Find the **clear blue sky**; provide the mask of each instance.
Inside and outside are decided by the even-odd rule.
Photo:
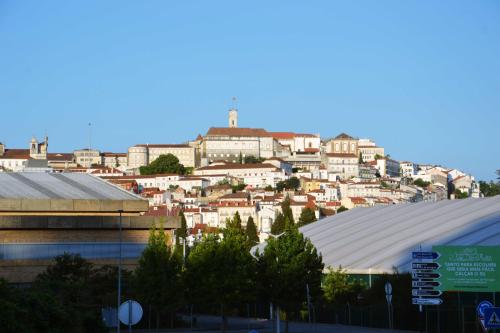
[[[88,122],[93,123],[93,146],[105,151],[125,152],[128,146],[138,143],[177,143],[192,139],[212,126],[227,126],[227,112],[233,96],[237,96],[241,127],[262,127],[269,130],[319,133],[325,138],[345,131],[354,136],[372,138],[396,159],[439,164],[462,169],[481,179],[493,179],[495,169],[500,169],[500,2],[496,0],[474,1],[189,1],[35,1],[0,0],[0,140],[12,148],[26,148],[32,135],[50,135],[50,152],[68,152],[88,145]]]

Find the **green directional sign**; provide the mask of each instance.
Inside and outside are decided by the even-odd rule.
[[[443,291],[491,292],[500,291],[500,246],[434,246],[432,250],[438,252],[441,256],[435,261],[440,265],[437,271],[441,276],[437,279],[441,284],[437,289]]]

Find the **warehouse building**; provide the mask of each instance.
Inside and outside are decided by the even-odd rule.
[[[49,264],[54,256],[66,253],[77,253],[97,264],[116,264],[119,251],[119,230],[120,220],[123,229],[122,250],[125,268],[133,268],[147,243],[150,229],[153,224],[163,224],[166,231],[171,234],[173,229],[179,226],[179,219],[175,217],[162,217],[140,216],[148,210],[148,202],[140,197],[119,187],[87,174],[66,173],[0,173],[0,277],[14,283],[28,283]]]

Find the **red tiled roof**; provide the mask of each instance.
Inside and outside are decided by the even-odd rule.
[[[314,153],[319,152],[319,149],[315,148],[306,148],[303,150],[307,153]]]
[[[101,155],[105,157],[127,157],[127,154],[125,153],[119,153],[107,152],[103,152]]]
[[[229,164],[221,165],[212,165],[195,169],[199,171],[208,170],[215,170],[236,169],[277,169],[275,166],[268,163],[250,163],[246,164],[228,163]]]
[[[206,136],[219,136],[254,137],[271,137],[272,135],[264,129],[252,128],[223,128],[211,127],[207,132]]]
[[[318,136],[311,134],[298,133],[290,132],[268,132],[276,139],[292,139],[296,137],[312,137],[310,138],[317,137]]]
[[[184,144],[138,144],[134,146],[136,147],[140,147],[157,148],[188,148],[191,146]]]
[[[350,158],[358,158],[358,156],[354,154],[342,153],[327,153],[326,155],[329,157]]]
[[[29,159],[30,157],[30,150],[28,149],[5,149],[4,153],[0,158],[3,159]]]
[[[50,161],[71,161],[71,163],[74,159],[74,155],[71,153],[47,153],[47,160]]]

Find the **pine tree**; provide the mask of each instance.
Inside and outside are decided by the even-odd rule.
[[[275,218],[275,220],[272,225],[271,228],[271,232],[273,235],[277,235],[281,233],[285,230],[285,218],[283,214],[282,213],[278,213]]]
[[[300,214],[298,225],[300,227],[316,221],[316,216],[314,210],[308,207],[302,209],[301,216]]]
[[[282,211],[283,214],[285,218],[288,217],[288,218],[291,223],[295,223],[292,210],[291,211],[290,205],[291,201],[289,197],[287,196],[283,201],[281,205]]]
[[[181,243],[179,242],[181,238],[185,241],[188,235],[187,230],[187,224],[185,216],[183,212],[181,211],[179,215],[181,219],[181,226],[176,231],[176,244],[178,245]]]
[[[259,242],[259,238],[257,234],[257,229],[253,219],[251,215],[248,219],[246,227],[246,237],[249,244],[249,248],[255,245]]]

